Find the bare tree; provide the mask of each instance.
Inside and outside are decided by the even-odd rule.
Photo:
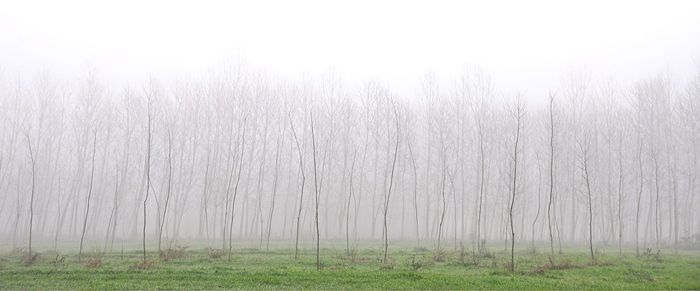
[[[350,208],[353,197],[353,183],[354,171],[356,159],[356,152],[353,148],[352,160],[351,163],[350,172],[348,197],[347,201],[346,210],[347,208],[345,222],[346,244],[346,255],[350,255],[350,233],[349,229],[350,221]]]
[[[312,111],[310,116],[311,126],[312,147],[313,157],[314,179],[315,205],[315,217],[316,239],[316,264],[317,270],[321,270],[320,253],[320,242],[319,219],[319,202],[320,196],[318,185],[317,165],[316,160],[316,148],[313,113]]]
[[[245,139],[247,115],[243,120],[241,127],[242,128],[241,139],[239,144],[241,149],[239,159],[238,172],[236,176],[236,181],[234,187],[234,192],[230,209],[230,216],[228,238],[229,242],[228,251],[228,260],[231,260],[232,247],[233,223],[234,217],[234,213],[238,192],[240,181],[242,174],[243,163],[246,139]]]
[[[277,142],[275,154],[275,161],[272,191],[272,194],[269,214],[268,219],[267,233],[266,244],[266,249],[269,250],[269,244],[271,232],[272,222],[275,206],[275,202],[277,191],[278,180],[279,176],[278,174],[279,170],[280,154],[280,149],[283,142],[282,138],[284,135],[286,127],[284,126],[280,126],[284,129],[279,134],[277,138]]]
[[[390,180],[384,203],[384,237],[385,241],[384,246],[384,252],[383,263],[386,264],[388,263],[388,224],[387,220],[389,203],[391,195],[397,158],[400,140],[399,115],[395,105],[392,99],[388,101],[390,101],[394,114],[396,133],[396,139],[391,169]],[[388,141],[391,140],[387,137]]]
[[[641,85],[637,83],[636,91],[635,93],[637,98],[636,102],[637,116],[636,120],[637,146],[637,160],[639,175],[638,179],[639,183],[637,194],[636,213],[635,219],[636,223],[635,234],[636,256],[640,256],[639,245],[639,233],[640,221],[641,201],[643,192],[644,178],[644,171],[642,156],[644,145],[644,134],[642,130],[642,115],[643,107],[642,109]]]
[[[589,220],[588,222],[589,230],[589,247],[591,258],[593,265],[596,262],[593,250],[593,205],[591,185],[591,177],[589,173],[589,161],[590,157],[589,148],[589,138],[587,133],[584,133],[582,139],[582,140],[577,141],[580,152],[581,158],[581,167],[583,172],[587,195],[588,216]]]
[[[36,180],[36,163],[34,153],[28,131],[25,134],[27,142],[27,145],[31,162],[31,166],[32,180],[30,197],[29,214],[29,228],[28,251],[28,258],[32,258],[32,235],[33,231],[34,205],[34,199]],[[19,218],[19,208],[17,214]],[[17,187],[19,188],[19,182]],[[19,204],[19,198],[18,200],[18,206]],[[19,189],[18,193],[19,196]]]
[[[299,167],[301,175],[301,187],[299,197],[299,205],[297,214],[296,225],[295,248],[294,257],[295,261],[298,257],[298,250],[299,236],[301,221],[301,217],[303,206],[303,199],[304,189],[306,177],[304,171],[304,162],[302,150],[299,142],[297,136],[292,119],[290,113],[289,120],[291,129],[297,149],[299,161]]]
[[[173,173],[172,166],[172,130],[169,125],[166,127],[167,143],[167,156],[168,164],[166,197],[165,196],[164,208],[160,222],[158,230],[159,231],[158,238],[158,251],[160,255],[161,249],[161,242],[167,216],[167,212],[170,200],[172,189],[172,177]]]
[[[518,157],[521,131],[524,125],[525,111],[525,105],[518,95],[513,107],[510,111],[511,118],[513,118],[516,124],[513,153],[513,165],[512,188],[512,193],[510,199],[508,216],[510,221],[511,239],[511,263],[510,267],[512,273],[515,271],[514,247],[515,243],[515,235],[513,219],[513,211],[516,198],[517,189]]]
[[[411,137],[407,137],[407,145],[411,161],[411,165],[413,172],[413,199],[415,219],[415,237],[419,246],[420,244],[419,218],[418,203],[417,189],[418,187],[418,176],[416,162],[413,151],[411,143]]]
[[[87,225],[89,211],[90,209],[90,205],[93,189],[94,177],[95,163],[95,159],[97,136],[97,132],[95,129],[93,139],[93,148],[90,177],[88,192],[86,200],[85,216],[84,217],[81,235],[79,251],[78,258],[78,262],[80,262],[83,248],[83,242]]]
[[[537,167],[537,208],[535,217],[532,224],[532,237],[531,235],[532,241],[531,240],[532,247],[533,252],[536,250],[535,241],[535,237],[536,225],[541,211],[541,195],[542,173],[541,160],[539,155],[536,151],[536,158],[535,156]]]
[[[623,229],[623,221],[622,217],[623,209],[624,178],[623,152],[623,145],[624,131],[620,130],[618,137],[619,138],[618,145],[618,162],[619,166],[618,191],[618,212],[617,210],[618,218],[618,247],[619,255],[622,255]]]
[[[447,151],[445,147],[445,139],[444,132],[440,132],[440,140],[442,153],[441,158],[442,166],[442,170],[440,178],[440,187],[441,207],[439,210],[439,215],[437,235],[437,252],[440,256],[441,248],[441,243],[443,226],[445,217],[447,210],[446,199],[446,195],[445,191],[448,168],[447,163]],[[445,126],[441,126],[440,129],[443,130]]]
[[[554,242],[552,226],[552,218],[553,216],[552,209],[554,201],[554,180],[555,152],[555,133],[554,110],[554,101],[556,94],[550,93],[549,97],[549,147],[550,151],[549,178],[549,188],[548,211],[547,213],[548,217],[548,225],[550,245],[550,264],[553,264],[554,252]]]
[[[142,239],[143,255],[143,259],[144,265],[147,259],[146,254],[146,237],[147,215],[147,204],[150,192],[151,184],[151,154],[152,118],[152,92],[146,92],[147,102],[147,142],[146,165],[146,193],[143,202],[143,234]],[[153,85],[151,82],[151,90],[153,89]]]

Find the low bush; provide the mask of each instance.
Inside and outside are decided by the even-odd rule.
[[[175,245],[163,250],[161,250],[159,256],[162,260],[167,261],[175,259],[178,259],[185,258],[186,255],[186,251],[187,247],[185,246],[179,246]]]
[[[40,255],[37,251],[36,253],[29,255],[25,255],[23,261],[25,265],[31,265],[38,261],[38,259]]]
[[[436,250],[433,254],[433,260],[437,262],[444,262],[446,259],[447,261],[447,253],[443,250]]]
[[[86,263],[86,266],[90,268],[100,268],[102,265],[102,260],[101,256],[92,256],[90,257],[89,257]]]
[[[420,258],[416,258],[416,256],[412,256],[408,261],[407,263],[410,268],[415,271],[429,267],[432,265],[431,262],[429,262]]]

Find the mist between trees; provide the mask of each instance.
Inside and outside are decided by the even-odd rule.
[[[397,96],[388,85],[376,80],[351,85],[331,74],[291,82],[240,64],[222,66],[201,77],[175,81],[151,79],[137,86],[114,88],[92,68],[79,78],[66,81],[44,72],[20,81],[6,77],[0,80],[0,236],[7,246],[32,249],[32,241],[52,242],[80,240],[80,252],[89,243],[109,252],[120,240],[145,240],[159,241],[205,240],[210,246],[230,250],[240,241],[254,241],[266,249],[270,240],[294,243],[314,241],[314,248],[323,247],[323,240],[342,240],[349,251],[362,240],[379,239],[386,256],[392,240],[409,240],[421,247],[482,249],[484,241],[505,241],[506,247],[544,242],[553,255],[562,243],[581,243],[592,249],[604,245],[659,250],[698,248],[700,231],[697,194],[698,140],[700,121],[700,70],[688,83],[675,81],[666,73],[624,87],[596,79],[584,70],[566,73],[561,84],[554,84],[546,102],[536,106],[518,94],[500,93],[485,70],[476,69],[443,81],[428,73],[416,89],[415,99]]]

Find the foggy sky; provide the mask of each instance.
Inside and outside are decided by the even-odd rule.
[[[561,75],[571,68],[585,67],[596,74],[596,80],[611,78],[624,84],[665,71],[671,71],[683,80],[694,70],[700,49],[700,3],[693,1],[490,1],[353,1],[328,3],[323,1],[200,1],[196,3],[184,1],[7,1],[0,4],[0,66],[5,74],[31,76],[39,70],[47,70],[67,78],[79,75],[87,63],[94,66],[113,84],[137,83],[152,75],[165,78],[201,74],[223,60],[241,58],[252,64],[291,77],[333,71],[352,81],[376,78],[386,81],[405,98],[415,95],[415,85],[428,70],[443,78],[455,75],[466,67],[477,66],[487,68],[499,88],[507,92],[522,91],[528,100],[543,101],[548,90],[556,90],[561,81]]]

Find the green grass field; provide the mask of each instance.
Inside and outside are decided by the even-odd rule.
[[[361,247],[359,251],[347,256],[343,247],[322,249],[322,271],[316,271],[314,252],[308,249],[303,251],[298,260],[293,260],[293,248],[276,248],[268,252],[251,248],[235,249],[230,261],[222,251],[208,250],[198,245],[188,248],[183,252],[171,252],[168,259],[159,258],[156,253],[149,253],[149,266],[140,266],[141,255],[132,242],[127,252],[116,251],[97,257],[93,251],[85,253],[81,263],[77,263],[77,253],[70,249],[67,253],[41,252],[34,263],[28,265],[20,252],[6,252],[0,255],[0,289],[267,289],[675,289],[700,289],[700,253],[690,251],[670,252],[659,257],[648,255],[637,258],[631,252],[620,257],[612,249],[599,252],[597,264],[592,265],[584,248],[570,247],[556,257],[554,265],[550,265],[545,246],[536,251],[522,249],[517,252],[517,269],[514,274],[507,271],[509,254],[494,245],[488,255],[475,256],[450,249],[437,259],[435,251],[405,246],[396,246],[392,248],[390,265],[381,263],[381,253],[378,247]]]

